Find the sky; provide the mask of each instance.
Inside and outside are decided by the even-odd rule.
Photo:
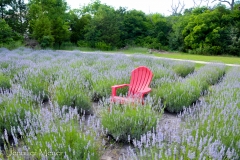
[[[170,15],[172,13],[171,11],[172,1],[174,5],[177,5],[178,4],[179,0],[104,0],[100,0],[103,5],[104,3],[115,8],[116,9],[120,7],[125,7],[129,10],[133,9],[140,10],[141,10],[147,14],[152,13],[160,13],[166,16]],[[71,8],[72,9],[78,8],[81,6],[91,3],[91,0],[66,0],[66,1]],[[185,9],[190,8],[194,6],[194,4],[193,0],[181,0],[179,1],[181,2],[185,1],[184,2],[185,6]],[[199,6],[199,3],[201,0],[195,0],[195,2],[199,2],[197,3]],[[212,5],[212,0],[209,0],[209,4]],[[204,4],[208,4],[206,2],[202,2],[202,6]],[[207,0],[202,0],[202,1],[206,1]]]

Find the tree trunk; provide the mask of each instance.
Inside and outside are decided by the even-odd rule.
[[[4,7],[3,9],[3,4],[1,4],[1,17],[3,20],[3,11]]]
[[[234,0],[232,0],[231,7],[231,11],[233,11],[234,7]]]

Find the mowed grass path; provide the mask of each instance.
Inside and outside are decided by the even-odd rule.
[[[240,57],[228,56],[215,56],[197,55],[182,53],[166,52],[160,53],[154,52],[151,54],[157,57],[167,58],[178,59],[192,60],[197,61],[213,62],[229,64],[240,64]],[[150,56],[148,49],[146,48],[136,47],[134,48],[130,48],[125,50],[121,50],[118,52],[122,52],[128,54],[136,54],[134,53],[149,54]]]
[[[219,62],[229,64],[240,64],[240,57],[221,56],[212,56],[196,55],[189,54],[177,53],[170,53],[164,54],[154,53],[155,56],[159,57],[170,58],[179,59],[194,60],[198,61],[213,62]]]

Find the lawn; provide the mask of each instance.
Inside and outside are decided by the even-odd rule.
[[[197,61],[214,62],[230,64],[240,64],[240,57],[226,56],[212,56],[200,55],[196,55],[184,53],[169,52],[165,52],[161,53],[154,52],[151,54],[157,57],[169,58],[178,59],[193,60]],[[119,52],[122,52],[128,54],[147,54],[145,55],[149,54],[149,52],[147,48],[136,47],[132,47],[132,48],[125,49],[123,50],[119,50]]]
[[[240,59],[239,57],[227,56],[212,56],[196,55],[188,54],[178,53],[174,53],[164,54],[154,53],[155,56],[159,57],[170,58],[179,59],[194,60],[198,61],[213,62],[217,62],[229,64],[240,64]]]

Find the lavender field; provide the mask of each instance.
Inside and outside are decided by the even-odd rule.
[[[0,47],[0,142],[1,150],[0,159],[71,159],[82,160],[119,159],[141,160],[156,159],[172,160],[179,159],[199,160],[206,159],[221,160],[240,159],[240,67],[227,68],[224,64],[208,64],[196,70],[194,63],[155,59],[151,57],[142,55],[127,56],[123,54],[107,54],[99,52],[85,53],[78,51],[64,52],[66,51],[36,50],[21,48],[10,51]],[[123,105],[117,104],[110,104],[111,86],[118,84],[129,83],[131,70],[139,66],[147,66],[153,71],[154,77],[151,83],[152,92],[145,99],[146,103],[132,106],[128,104]],[[164,123],[165,114],[170,114],[176,118],[172,123]],[[117,147],[126,149],[121,153],[110,154],[106,152]],[[118,95],[126,96],[127,88],[118,90]]]

